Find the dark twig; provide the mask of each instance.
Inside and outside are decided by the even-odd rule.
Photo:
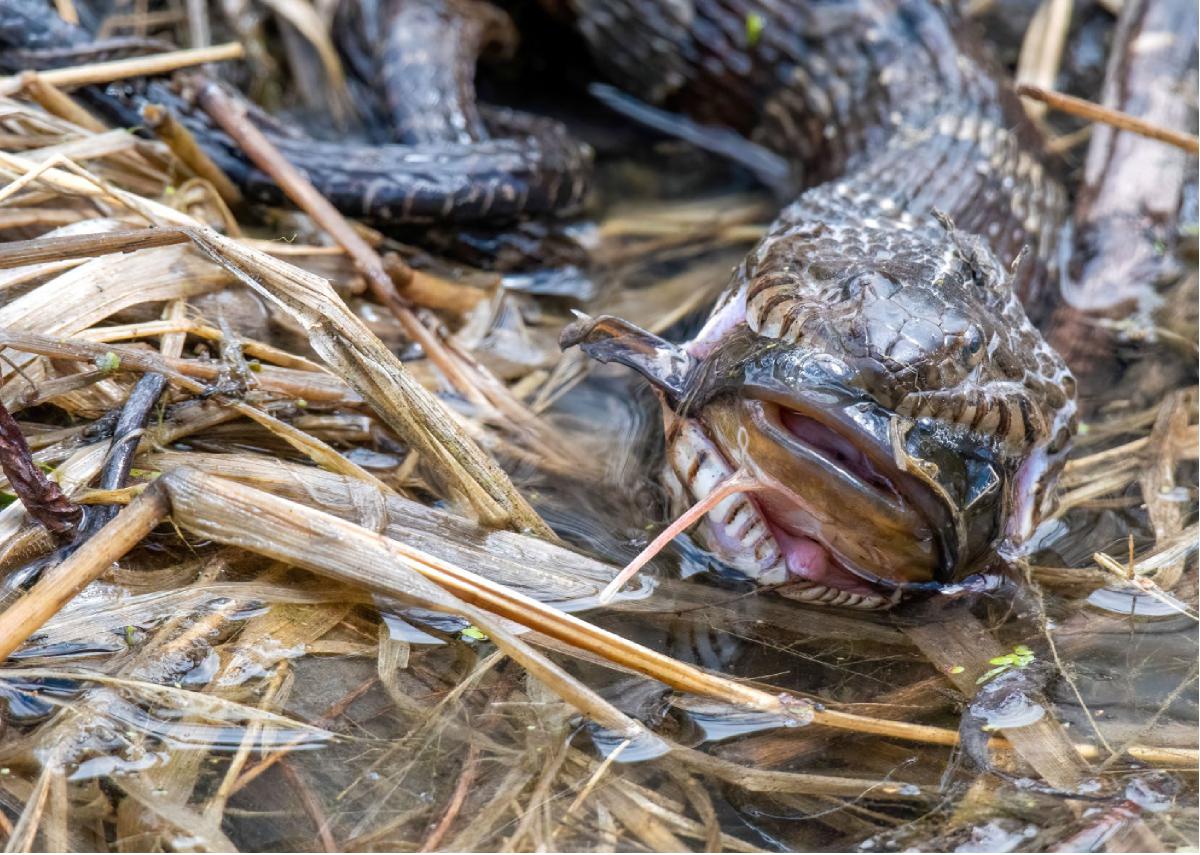
[[[98,488],[105,491],[118,490],[125,486],[131,469],[133,459],[151,412],[166,388],[167,380],[161,373],[145,373],[135,384],[117,419],[109,452],[100,476]],[[77,539],[76,547],[114,517],[119,509],[120,505],[96,505],[89,514],[89,519]]]
[[[336,852],[340,851],[336,841],[329,828],[330,822],[323,809],[317,796],[313,791],[302,772],[286,759],[280,763],[280,767],[289,784],[300,796],[305,810],[314,825],[324,852]]]
[[[166,388],[167,380],[162,374],[146,373],[138,380],[118,416],[112,434],[112,443],[99,479],[99,489],[106,491],[119,490],[125,486],[135,453],[150,413]],[[17,592],[37,579],[50,568],[65,562],[113,519],[121,508],[119,504],[97,504],[90,507],[85,516],[82,508],[65,497],[54,483],[46,479],[29,458],[29,450],[13,421],[12,426],[25,450],[25,457],[41,480],[49,484],[60,500],[76,512],[78,518],[66,528],[50,530],[72,535],[70,540],[48,554],[39,557],[8,575],[0,589],[0,604],[7,602]],[[32,503],[18,490],[27,509]],[[32,516],[51,528],[41,517],[30,511]],[[7,461],[10,455],[4,454],[4,469],[8,473]],[[11,416],[4,410],[4,414],[11,423]],[[16,486],[10,473],[9,480]]]
[[[33,460],[31,451],[16,421],[0,402],[0,464],[14,492],[21,500],[29,515],[50,531],[62,535],[74,533],[83,518],[83,509],[67,497],[55,482],[46,477]]]

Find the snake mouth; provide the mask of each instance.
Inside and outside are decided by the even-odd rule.
[[[696,500],[702,500],[737,472],[752,486],[721,501],[707,514],[703,534],[709,548],[724,562],[761,583],[779,585],[779,593],[794,599],[853,608],[883,608],[895,603],[906,589],[919,588],[943,576],[948,546],[953,539],[951,515],[924,484],[902,469],[880,436],[861,428],[853,412],[826,407],[808,408],[756,397],[710,402],[694,417],[676,421],[670,456],[678,483]]]

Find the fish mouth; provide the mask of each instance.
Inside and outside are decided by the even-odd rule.
[[[691,417],[674,419],[670,432],[670,458],[677,485],[698,501],[711,493],[722,481],[739,473],[754,483],[752,491],[733,494],[706,515],[704,534],[708,546],[723,562],[763,584],[779,585],[778,592],[795,600],[861,609],[886,608],[896,603],[904,593],[933,587],[948,577],[957,539],[952,510],[924,481],[907,470],[885,425],[859,407],[757,397],[731,397],[709,403]]]

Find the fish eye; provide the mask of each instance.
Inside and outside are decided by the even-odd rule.
[[[962,340],[962,353],[972,362],[981,355],[984,343],[984,338],[982,332],[978,326],[971,325],[964,333]]]

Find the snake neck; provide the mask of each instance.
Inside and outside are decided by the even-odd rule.
[[[1066,194],[1043,165],[1041,141],[1003,75],[993,65],[970,27],[945,6],[929,0],[848,0],[808,4],[758,3],[750,14],[732,0],[665,0],[649,3],[572,0],[580,28],[600,63],[626,90],[707,123],[731,127],[791,162],[813,213],[884,220],[908,216],[931,223],[933,211],[947,214],[961,230],[981,235],[1004,264],[1012,263],[1027,245],[1032,256],[1017,284],[1018,295],[1035,311],[1055,273],[1059,231],[1066,216]]]

